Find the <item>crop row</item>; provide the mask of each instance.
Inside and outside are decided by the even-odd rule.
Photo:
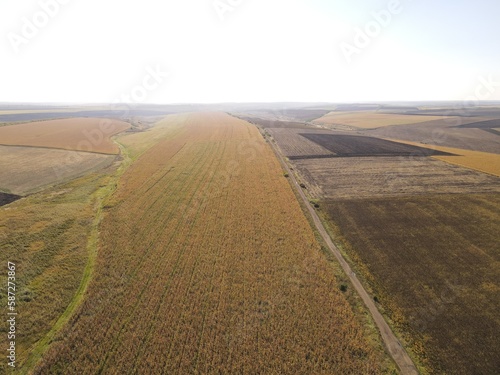
[[[185,124],[185,130],[174,137],[166,137],[139,158],[123,176],[115,196],[108,206],[101,228],[100,249],[94,277],[83,305],[53,345],[34,373],[41,374],[94,373],[98,371],[109,374],[146,373],[351,373],[378,374],[387,364],[387,358],[367,337],[367,333],[339,288],[338,282],[295,198],[274,156],[256,129],[250,124],[223,114],[193,114]]]

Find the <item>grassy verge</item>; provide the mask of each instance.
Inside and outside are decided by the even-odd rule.
[[[93,195],[93,203],[95,214],[91,224],[90,234],[88,239],[87,246],[88,259],[83,274],[80,284],[72,299],[65,310],[47,334],[32,347],[30,355],[19,372],[21,374],[29,374],[50,345],[56,335],[67,322],[78,307],[85,296],[89,284],[91,280],[98,252],[99,232],[99,225],[102,219],[103,213],[103,208],[108,198],[113,194],[116,189],[117,183],[120,177],[131,163],[131,160],[125,148],[120,145],[122,155],[124,159],[121,165],[114,174],[107,177],[105,184],[100,187]]]

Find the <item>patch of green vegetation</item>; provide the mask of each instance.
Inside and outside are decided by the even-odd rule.
[[[74,280],[80,280],[76,291],[73,290],[72,297],[64,310],[52,324],[49,331],[31,348],[29,355],[20,372],[22,374],[27,374],[39,360],[59,331],[69,320],[80,304],[83,299],[92,276],[97,256],[99,235],[99,225],[102,218],[104,203],[112,194],[116,189],[117,181],[121,175],[126,169],[130,163],[130,159],[126,150],[121,146],[124,161],[118,169],[112,174],[102,175],[91,184],[85,183],[79,185],[77,180],[73,183],[79,188],[77,190],[78,194],[61,194],[53,198],[52,203],[57,204],[65,204],[79,202],[83,199],[82,193],[90,198],[87,201],[89,210],[93,211],[93,216],[80,217],[80,224],[87,229],[87,234],[83,240],[86,244],[86,262],[82,272],[76,273],[79,277]],[[54,257],[44,256],[42,255],[38,258],[42,261],[40,269],[45,271],[56,264]],[[62,249],[62,246],[49,246],[59,250]],[[50,238],[41,233],[41,238]]]
[[[0,208],[0,263],[10,261],[16,264],[16,280],[18,295],[16,307],[18,312],[17,359],[19,373],[27,373],[31,364],[35,362],[50,341],[53,332],[57,331],[67,320],[76,307],[88,281],[93,265],[92,253],[95,254],[100,203],[110,192],[108,187],[109,175],[114,170],[110,167],[106,170],[92,174],[34,195]],[[6,281],[6,274],[0,274],[0,282],[4,285]],[[5,361],[0,364],[0,372],[6,371]],[[6,332],[5,323],[1,325],[0,332]],[[30,363],[25,362],[29,355]]]

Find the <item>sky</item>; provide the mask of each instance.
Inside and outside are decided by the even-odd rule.
[[[284,102],[342,102],[440,100],[500,100],[500,0],[143,0],[1,0],[0,8],[0,102],[153,103]]]

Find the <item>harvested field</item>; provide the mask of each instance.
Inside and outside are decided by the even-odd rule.
[[[293,160],[293,163],[305,179],[309,191],[316,198],[326,198],[345,199],[365,197],[378,197],[438,193],[500,192],[500,178],[446,163],[432,158],[390,157],[353,157],[351,158],[314,159]]]
[[[283,115],[297,120],[304,121],[311,121],[318,118],[323,116],[330,112],[329,110],[313,109],[287,109],[283,111]]]
[[[500,138],[497,133],[494,136],[484,130],[474,128],[474,123],[482,123],[484,119],[475,117],[471,118],[450,118],[437,121],[433,121],[412,125],[391,126],[368,131],[364,134],[383,138],[387,138],[407,141],[412,142],[418,142],[426,146],[431,145],[456,148],[468,150],[500,154]]]
[[[395,146],[378,142],[383,140],[367,137],[361,138],[344,133],[307,136],[308,141],[317,140],[322,147],[331,151],[332,155],[310,159],[306,156],[289,158],[304,183],[305,188],[332,230],[333,237],[350,260],[358,275],[364,280],[397,332],[408,342],[423,374],[493,374],[500,366],[498,361],[500,324],[497,318],[500,300],[500,275],[498,245],[500,241],[500,178],[469,169],[473,167],[491,173],[500,163],[495,154],[423,145],[427,149],[435,149],[443,154],[430,157],[414,157],[415,153],[400,148],[402,143],[421,147],[423,143],[399,142]],[[392,126],[363,132],[367,134],[410,130],[424,136],[424,140],[455,144],[471,143],[469,147],[495,149],[496,137],[480,129],[458,128],[453,124],[440,120],[411,125]],[[366,156],[340,157],[333,154],[348,155],[362,154]],[[278,145],[286,142],[275,136]],[[367,156],[375,150],[380,156]],[[484,121],[476,117],[469,122]],[[466,123],[468,119],[460,119],[460,124]],[[423,155],[432,155],[428,150]],[[384,152],[394,156],[383,156]]]
[[[100,228],[101,244],[94,277],[81,309],[57,338],[34,374],[77,373],[237,373],[257,374],[262,373],[297,374],[301,373],[376,374],[383,372],[388,364],[387,359],[367,338],[366,332],[341,291],[332,266],[324,256],[274,155],[254,126],[223,114],[204,113],[190,116],[179,133],[165,137],[142,154],[123,175],[115,195],[106,205],[107,212]]]
[[[482,130],[489,129],[493,129],[499,127],[500,127],[500,119],[493,119],[495,120],[480,121],[467,124],[461,125],[458,127],[465,128],[469,128],[484,129]]]
[[[35,110],[19,112],[20,111],[13,111],[10,113],[0,113],[0,122],[18,122],[22,121],[26,122],[31,121],[37,121],[57,119],[67,119],[65,120],[80,118],[112,118],[119,119],[128,118],[132,116],[144,117],[155,116],[163,116],[174,112],[167,110],[163,111],[157,110],[151,110],[131,109],[124,106],[124,110],[117,109],[113,110],[107,109],[102,109],[96,110],[92,109],[80,110],[63,110],[59,111],[47,110]]]
[[[373,112],[379,110],[382,106],[379,104],[340,104],[335,107],[335,112],[343,112],[347,113],[358,112],[368,112],[366,111]]]
[[[436,150],[410,145],[395,142],[372,137],[337,134],[300,133],[300,135],[313,142],[329,150],[334,154],[340,157],[371,156],[413,156],[448,155],[446,153]]]
[[[413,124],[435,120],[439,120],[443,118],[439,116],[409,115],[399,114],[392,114],[373,112],[336,112],[334,111],[313,121],[314,123],[326,125],[348,125],[356,128],[371,129],[393,125]]]
[[[497,129],[482,129],[485,131],[491,134],[495,135],[500,136],[500,131]]]
[[[303,130],[299,129],[273,128],[267,129],[267,131],[276,141],[283,154],[284,155],[290,158],[304,158],[311,155],[318,157],[330,156],[334,155],[332,152],[320,145],[300,135]]]
[[[357,273],[367,280],[381,306],[393,324],[410,344],[410,348],[424,367],[423,373],[468,375],[473,374],[497,374],[500,367],[500,323],[498,317],[500,306],[500,198],[498,194],[455,194],[425,195],[395,198],[335,200],[323,201],[324,209],[331,221],[334,235],[358,268]]]
[[[12,107],[9,109],[0,109],[0,116],[6,115],[27,114],[42,114],[46,113],[59,114],[69,114],[71,117],[75,112],[100,111],[104,111],[109,110],[109,106],[104,105],[104,106],[64,106],[60,107],[54,106],[49,106],[27,105],[27,107],[18,107],[17,109]],[[83,116],[76,116],[79,117],[85,117]]]
[[[454,107],[431,109],[432,108],[423,109],[416,111],[409,111],[408,114],[417,115],[449,116],[457,116],[465,118],[468,117],[481,117],[500,118],[500,108],[494,107],[473,107],[461,108],[456,106],[452,106]]]
[[[11,145],[41,147],[110,154],[119,154],[119,147],[111,141],[110,137],[119,133],[129,128],[130,124],[118,120],[91,118],[73,118],[67,119],[26,123],[0,127],[0,145]]]
[[[241,116],[241,119],[257,125],[263,128],[291,128],[306,129],[311,128],[304,123],[300,122],[285,121],[268,119],[252,117]]]
[[[55,185],[83,175],[87,173],[96,171],[112,164],[115,160],[117,156],[109,155],[43,148],[8,146],[0,146],[0,190],[7,191],[15,194],[22,195],[39,191],[48,186]]]
[[[433,155],[434,158],[453,164],[480,171],[500,177],[500,154],[496,154],[474,151],[445,147],[427,145],[425,146],[441,152],[453,153],[455,155]],[[418,143],[400,141],[397,141],[409,144],[416,145]]]
[[[0,206],[3,206],[11,203],[23,197],[17,195],[0,192]]]
[[[320,109],[298,109],[280,108],[276,108],[272,110],[263,109],[250,111],[243,113],[239,116],[248,117],[249,119],[256,118],[265,118],[279,121],[288,122],[308,122],[320,117],[321,117],[330,112],[330,110]]]

